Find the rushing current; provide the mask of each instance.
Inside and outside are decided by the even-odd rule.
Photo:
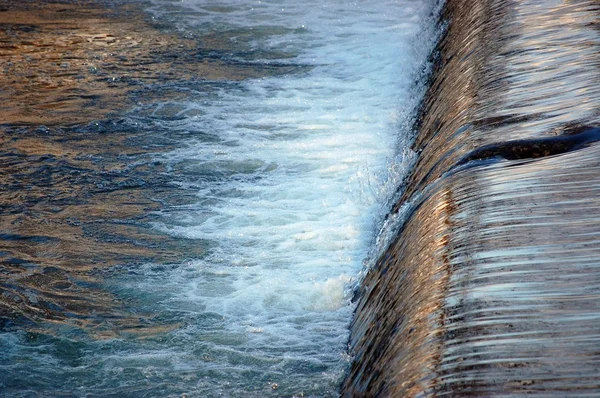
[[[347,346],[352,310],[351,295],[374,247],[377,233],[396,190],[414,160],[408,148],[415,110],[422,97],[427,58],[435,42],[438,1],[406,0],[363,2],[340,0],[316,1],[257,1],[153,0],[141,4],[156,23],[180,35],[218,43],[224,50],[213,50],[203,55],[224,64],[262,70],[258,77],[222,80],[197,79],[149,84],[137,94],[135,107],[124,114],[124,124],[160,142],[163,149],[131,161],[160,166],[161,194],[146,194],[160,206],[148,210],[153,230],[195,247],[186,260],[164,264],[120,265],[99,271],[102,282],[94,286],[129,304],[128,312],[167,326],[142,338],[136,335],[102,338],[63,327],[48,335],[17,331],[1,334],[0,387],[15,397],[36,394],[124,396],[306,396],[335,396],[349,362]]]
[[[388,218],[400,217],[402,224],[361,284],[361,292],[351,330],[351,352],[356,356],[342,390],[346,396],[593,397],[600,396],[600,265],[599,194],[600,59],[600,4],[595,0],[448,0],[441,15],[448,26],[435,51],[437,61],[413,147],[420,153],[402,196]]]

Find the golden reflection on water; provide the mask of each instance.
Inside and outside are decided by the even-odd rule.
[[[214,57],[201,57],[203,50],[231,50],[230,37],[226,32],[217,41],[211,35],[201,39],[202,43],[159,30],[148,22],[141,11],[131,6],[123,6],[114,10],[108,10],[96,1],[82,1],[75,4],[47,2],[25,2],[0,1],[0,85],[3,90],[0,100],[2,111],[1,124],[22,124],[67,125],[102,119],[112,113],[122,111],[132,104],[130,93],[156,81],[200,79],[230,81],[264,76],[265,71],[258,67],[229,63]],[[289,70],[269,70],[268,73],[284,73]]]

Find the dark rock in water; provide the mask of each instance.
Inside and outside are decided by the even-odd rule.
[[[362,282],[349,346],[354,358],[341,390],[343,396],[489,396],[493,395],[600,396],[600,278],[600,127],[600,69],[600,4],[590,0],[576,2],[480,0],[448,0],[444,14],[449,26],[437,49],[437,66],[422,109],[414,148],[421,154],[400,201],[391,209],[394,215],[405,203],[414,203],[398,234]]]

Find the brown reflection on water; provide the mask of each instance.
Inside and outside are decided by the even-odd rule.
[[[187,39],[155,29],[141,11],[131,6],[123,6],[109,11],[98,1],[81,1],[76,4],[43,2],[0,0],[0,106],[2,110],[0,124],[23,124],[66,125],[100,119],[113,112],[121,111],[132,102],[128,94],[144,85],[158,81],[199,79],[236,81],[268,74],[288,73],[293,66],[264,66],[227,62],[216,57],[205,56],[209,50],[231,50],[231,32],[220,35],[220,40],[216,40],[210,35],[201,41]]]
[[[0,327],[6,320],[28,323],[32,328],[49,323],[80,327],[100,337],[126,333],[150,334],[172,327],[152,321],[154,314],[140,314],[103,289],[101,271],[116,265],[146,263],[176,263],[203,255],[207,248],[204,242],[170,237],[151,229],[152,213],[166,204],[188,204],[195,198],[171,185],[162,164],[151,161],[152,152],[169,150],[174,140],[152,140],[154,132],[147,129],[134,130],[118,116],[132,106],[140,91],[150,84],[178,81],[236,81],[248,78],[287,73],[295,67],[227,62],[215,56],[204,56],[211,51],[231,52],[229,36],[225,33],[217,40],[210,36],[196,40],[185,39],[152,25],[141,11],[132,6],[122,6],[109,10],[98,1],[81,1],[74,3],[0,0],[0,211]],[[158,102],[177,99],[185,95],[179,90],[143,90],[144,100]]]
[[[348,396],[492,396],[497,395],[600,396],[600,185],[600,145],[593,143],[572,152],[549,151],[553,156],[472,164],[470,168],[455,168],[464,156],[486,145],[514,141],[527,147],[537,139],[570,133],[582,126],[598,127],[600,96],[600,4],[596,1],[527,0],[523,1],[485,0],[478,1],[448,0],[444,14],[450,25],[439,46],[439,62],[423,107],[415,148],[421,155],[403,196],[392,211],[412,202],[412,211],[396,237],[363,281],[349,345],[355,357],[341,393]]]

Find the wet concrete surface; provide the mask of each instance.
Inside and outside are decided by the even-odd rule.
[[[421,154],[411,177],[391,215],[405,211],[406,221],[398,226],[397,234],[362,283],[350,341],[353,363],[341,390],[343,396],[527,396],[597,396],[600,392],[600,283],[599,144],[576,134],[594,135],[599,123],[600,7],[595,1],[447,1],[443,19],[449,26],[437,49],[437,66],[423,107],[414,148]]]

